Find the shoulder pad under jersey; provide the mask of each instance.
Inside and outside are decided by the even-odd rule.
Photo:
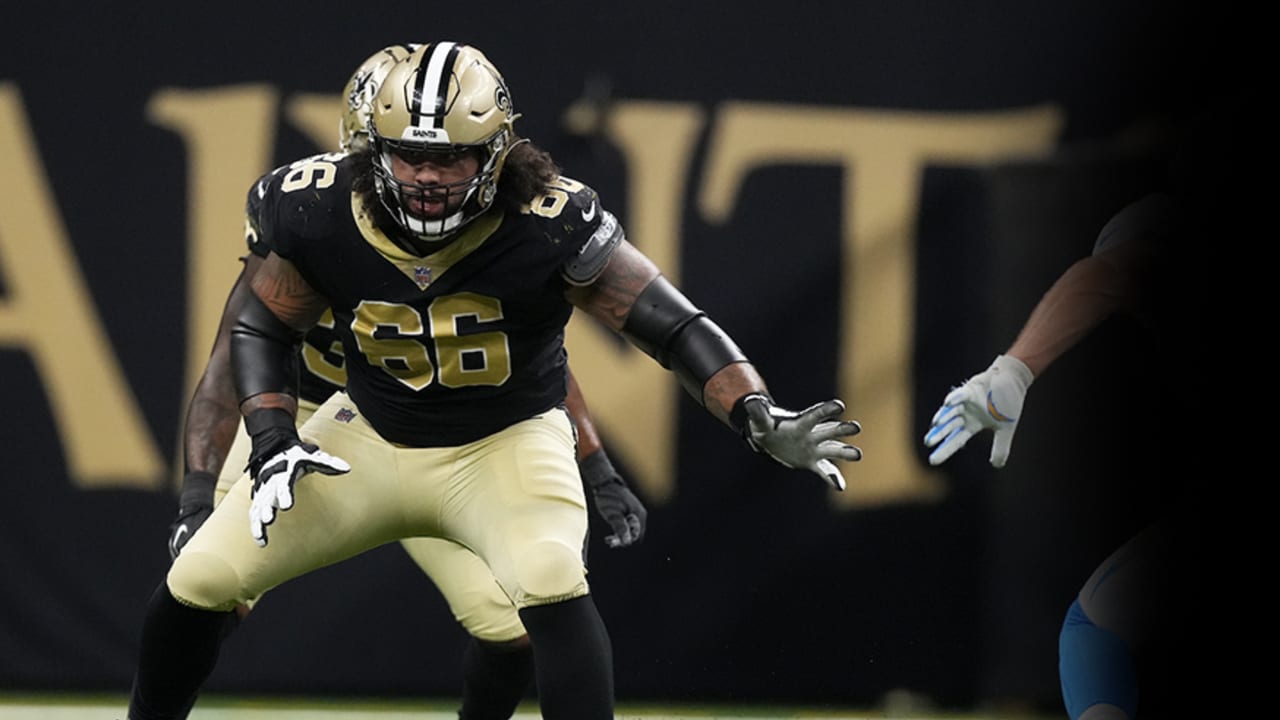
[[[282,167],[265,176],[267,182],[250,189],[250,203],[257,196],[258,209],[249,216],[258,243],[284,257],[290,257],[293,240],[320,236],[331,231],[338,219],[350,216],[352,167],[347,153],[325,153],[304,158]]]
[[[567,282],[577,285],[590,284],[603,270],[614,250],[625,237],[622,227],[614,215],[603,208],[595,191],[581,182],[562,176],[550,183],[549,190],[530,202],[530,213],[541,218],[545,234],[555,243],[565,242],[574,252],[565,262],[561,273]]]
[[[1111,218],[1101,230],[1095,242],[1092,254],[1097,255],[1124,244],[1138,240],[1146,242],[1166,236],[1173,232],[1177,221],[1175,217],[1176,208],[1171,197],[1163,193],[1151,193],[1124,208]]]
[[[245,239],[249,252],[264,258],[269,254],[270,248],[260,240],[258,229],[259,216],[268,188],[272,181],[289,169],[290,165],[282,165],[260,176],[250,187],[246,195],[245,210]]]

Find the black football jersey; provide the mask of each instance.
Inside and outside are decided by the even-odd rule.
[[[452,244],[424,258],[402,249],[378,227],[351,188],[359,156],[329,154],[298,161],[257,189],[255,241],[288,260],[330,304],[334,332],[343,349],[349,394],[381,436],[396,443],[420,447],[448,446],[471,442],[564,402],[567,384],[563,331],[573,309],[564,296],[569,281],[588,282],[583,266],[598,267],[623,234],[612,215],[600,209],[593,189],[565,177],[519,212],[492,209],[469,225]]]

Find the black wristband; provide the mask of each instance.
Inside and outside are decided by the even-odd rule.
[[[255,479],[268,459],[291,445],[299,442],[295,418],[285,410],[278,408],[264,408],[251,412],[245,419],[245,427],[250,437],[252,446],[248,463],[246,468]]]
[[[771,398],[766,394],[758,392],[753,392],[745,395],[736,400],[730,412],[729,419],[731,427],[745,438],[749,432],[749,418],[746,409],[747,402],[751,400],[760,400],[771,405]]]
[[[245,417],[245,430],[252,437],[272,428],[295,428],[295,418],[285,410],[278,408],[264,408],[253,411]]]
[[[613,482],[622,483],[620,476],[616,471],[603,448],[600,448],[579,461],[580,473],[585,484],[591,489],[595,489]]]
[[[179,508],[184,509],[193,507],[204,506],[212,507],[214,503],[214,498],[217,481],[216,476],[206,471],[188,471],[184,476],[179,501]]]

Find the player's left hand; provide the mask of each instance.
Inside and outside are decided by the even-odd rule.
[[[832,460],[856,461],[862,459],[862,451],[858,447],[844,443],[838,439],[859,434],[861,428],[859,422],[834,420],[845,411],[845,404],[837,399],[818,403],[798,412],[775,406],[764,394],[753,394],[742,400],[748,421],[744,430],[744,436],[753,449],[769,456],[784,466],[815,472],[836,489],[842,491],[846,488],[845,479]]]
[[[603,539],[610,548],[626,547],[641,542],[646,528],[647,510],[612,465],[605,451],[601,448],[580,461],[579,466],[583,482],[590,492],[597,512],[612,527],[613,533]]]
[[[346,461],[322,451],[314,444],[297,442],[265,460],[255,475],[251,495],[250,515],[251,533],[259,546],[265,547],[268,542],[266,527],[275,521],[277,509],[285,512],[294,506],[293,487],[298,478],[310,472],[318,472],[329,475],[343,474],[350,471],[350,465]]]

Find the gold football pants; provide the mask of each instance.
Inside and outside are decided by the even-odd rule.
[[[168,586],[178,600],[199,608],[227,610],[239,603],[253,604],[266,591],[292,578],[398,539],[441,591],[457,619],[470,634],[487,641],[506,641],[525,633],[515,610],[588,594],[582,552],[587,526],[585,499],[577,467],[572,424],[563,410],[550,411],[463,446],[443,448],[401,448],[379,437],[345,393],[336,393],[302,422],[300,436],[353,465],[350,473],[334,476],[313,473],[299,478],[294,487],[295,504],[268,527],[268,547],[258,547],[250,536],[248,514],[252,481],[243,471],[249,449],[242,431],[228,458],[219,484],[217,509],[184,548],[168,574]]]

